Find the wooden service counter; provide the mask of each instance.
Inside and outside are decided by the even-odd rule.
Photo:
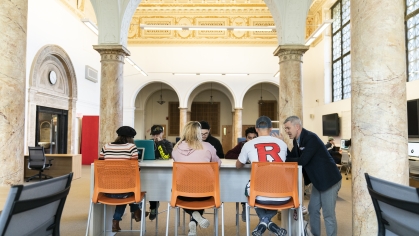
[[[49,163],[49,160],[52,159],[52,165],[49,169],[45,169],[43,172],[44,174],[49,175],[53,177],[57,177],[73,172],[73,180],[81,177],[81,169],[82,163],[81,154],[45,154],[46,158],[46,163]],[[25,155],[24,166],[24,179],[39,173],[39,171],[35,170],[28,169],[28,155]]]

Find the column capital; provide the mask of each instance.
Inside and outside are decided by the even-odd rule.
[[[235,112],[237,110],[243,110],[243,108],[234,108]]]
[[[103,61],[107,60],[108,61],[115,61],[115,60],[119,61],[124,62],[125,56],[130,56],[130,52],[127,48],[122,45],[93,45],[93,48],[100,53],[101,57],[102,62]]]
[[[279,63],[286,61],[302,61],[302,57],[305,52],[309,49],[309,46],[299,45],[279,45],[273,54],[279,57]]]

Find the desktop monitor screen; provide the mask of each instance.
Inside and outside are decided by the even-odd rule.
[[[154,147],[154,141],[152,140],[134,140],[134,142],[138,149],[139,148],[144,148],[143,160],[155,160]]]
[[[244,137],[240,137],[237,139],[238,143],[245,141],[246,141],[246,138]]]

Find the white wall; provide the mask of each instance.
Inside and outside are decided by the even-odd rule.
[[[327,141],[327,137],[322,135],[322,115],[334,113],[338,113],[341,121],[341,135],[335,138],[335,142],[339,142],[341,138],[346,139],[351,138],[347,131],[351,121],[347,116],[351,114],[351,99],[347,99],[336,102],[331,102],[331,62],[330,64],[331,46],[330,37],[325,36],[321,42],[315,46],[310,48],[304,55],[303,62],[303,107],[304,113],[303,124],[305,128],[314,132],[325,142]],[[406,82],[407,100],[418,99],[419,97],[419,81]],[[419,142],[419,139],[408,139],[412,142]],[[314,115],[314,118],[310,118],[310,115]]]
[[[41,1],[29,1],[28,14],[28,27],[27,50],[27,78],[29,78],[30,70],[35,56],[42,47],[49,44],[56,45],[60,47],[67,53],[70,58],[74,68],[77,80],[78,93],[77,112],[86,115],[99,115],[100,88],[100,78],[98,84],[85,79],[85,65],[89,65],[99,71],[100,76],[100,56],[98,52],[94,50],[92,46],[97,44],[97,35],[85,26],[78,17],[59,1],[51,0],[43,0]],[[27,79],[27,89],[29,81]]]
[[[62,48],[70,58],[74,69],[77,82],[77,98],[76,112],[85,115],[99,115],[100,89],[100,54],[94,50],[92,46],[97,44],[97,35],[85,26],[78,17],[59,1],[53,0],[44,0],[40,1],[30,0],[28,4],[27,51],[26,58],[26,73],[27,77],[26,84],[26,91],[29,89],[29,78],[31,69],[35,56],[41,48],[47,45],[56,45]],[[94,83],[85,79],[85,65],[89,65],[99,71],[99,83]],[[78,120],[75,124],[76,128],[76,134],[78,137],[80,124]],[[28,107],[26,107],[25,131],[28,123],[27,111]],[[79,150],[78,145],[79,140],[77,138],[74,150]],[[28,132],[24,132],[26,141]],[[29,99],[26,92],[26,99]]]

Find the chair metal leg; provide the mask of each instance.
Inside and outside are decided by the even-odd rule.
[[[178,218],[179,214],[179,207],[174,208],[176,209],[175,220],[175,236],[179,235],[178,234],[178,228],[179,216]]]
[[[93,205],[92,199],[90,202],[90,206],[89,211],[87,225],[86,232],[85,236],[89,236],[88,235],[90,224],[91,216]]]
[[[169,223],[170,215],[170,203],[168,203],[167,213],[166,228],[166,234],[164,235],[168,236]]]
[[[103,230],[104,234],[105,236],[106,234],[106,204],[104,204],[104,223],[103,221],[104,231]]]
[[[214,232],[216,236],[218,236],[218,208],[214,208]]]
[[[221,206],[222,216],[222,233],[221,231],[222,236],[224,236],[224,205],[222,202]]]
[[[144,233],[145,235],[146,227],[145,221],[146,223],[145,214],[145,210],[146,200],[145,195],[144,197],[140,204],[141,204],[141,210],[142,208],[141,215],[141,222],[140,226],[141,224],[140,231],[140,236],[143,236]]]
[[[185,214],[186,214],[184,210],[183,211],[183,234],[185,234],[185,230],[186,226],[185,225],[186,223],[185,218]]]
[[[249,207],[248,203],[245,204],[246,208],[246,235],[250,235],[250,205]]]

